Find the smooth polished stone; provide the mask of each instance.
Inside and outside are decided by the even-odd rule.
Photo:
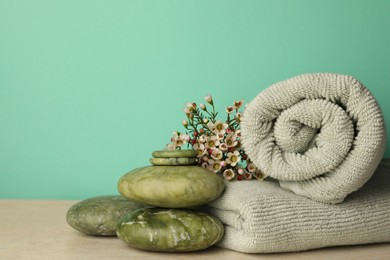
[[[196,162],[196,158],[151,158],[150,161],[151,164],[156,165],[165,165],[170,166],[187,165],[192,165]]]
[[[215,217],[206,213],[192,210],[164,209],[158,208],[151,209],[142,209],[134,212],[122,218],[118,227],[117,234],[118,238],[128,243],[132,246],[139,249],[154,251],[175,252],[182,252],[195,251],[205,249],[217,243],[223,237],[224,231],[224,225]]]
[[[152,154],[153,157],[158,158],[170,158],[174,157],[185,158],[196,158],[198,154],[198,151],[196,150],[190,149],[188,150],[170,150],[154,151]]]
[[[148,166],[146,167],[138,168],[131,171],[121,177],[118,183],[118,189],[121,194],[131,200],[159,207],[174,208],[179,208],[197,206],[205,204],[214,200],[220,196],[225,188],[223,180],[220,176],[199,166]]]
[[[87,199],[73,205],[67,212],[66,219],[69,225],[80,232],[90,235],[115,236],[117,227],[118,221],[122,216],[140,208],[147,207],[146,205],[131,201],[121,196],[115,195],[108,195],[106,196],[100,196]]]

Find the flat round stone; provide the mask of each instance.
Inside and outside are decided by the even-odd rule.
[[[170,150],[154,151],[152,154],[153,157],[158,158],[171,158],[175,157],[184,158],[196,158],[198,154],[198,152],[199,151],[190,149],[188,150]]]
[[[205,249],[217,243],[222,237],[224,233],[224,225],[215,217],[206,213],[192,210],[164,209],[158,208],[150,208],[138,210],[122,218],[118,226],[117,233],[118,238],[126,242],[135,248],[152,251],[175,252],[184,252],[195,251]]]
[[[179,165],[192,165],[196,162],[196,158],[184,158],[175,157],[171,158],[152,158],[150,159],[150,163],[154,165],[172,165],[170,166]]]
[[[80,232],[90,235],[115,236],[117,227],[118,221],[122,216],[135,210],[148,206],[131,201],[121,196],[115,195],[108,195],[106,196],[100,196],[87,199],[74,204],[67,212],[66,219],[69,225]]]
[[[199,166],[149,166],[138,168],[131,171],[121,177],[118,183],[118,189],[121,194],[131,200],[159,207],[172,208],[179,208],[197,206],[205,204],[214,200],[221,195],[225,187],[222,177]]]

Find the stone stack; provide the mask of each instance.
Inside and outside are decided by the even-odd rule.
[[[130,213],[121,220],[117,230],[117,236],[134,247],[145,250],[175,252],[194,251],[204,249],[216,243],[222,238],[224,231],[222,223],[216,218],[208,214],[195,209],[194,207],[201,206],[218,198],[224,190],[224,183],[221,177],[203,168],[193,165],[196,161],[197,150],[175,150],[173,151],[156,151],[152,153],[153,157],[150,161],[153,165],[133,170],[121,177],[118,183],[118,189],[122,196],[136,202],[156,207],[143,209]]]
[[[152,165],[132,170],[121,177],[118,183],[118,191],[122,196],[115,195],[94,197],[80,202],[72,206],[67,213],[67,222],[75,229],[86,234],[92,235],[111,236],[116,235],[122,240],[139,249],[155,251],[176,252],[183,252],[201,250],[216,244],[222,237],[224,233],[224,228],[221,222],[215,217],[199,210],[199,207],[216,199],[223,193],[225,186],[221,177],[203,168],[195,166],[197,150],[174,150],[172,151],[156,151],[152,153],[153,158],[149,160]]]

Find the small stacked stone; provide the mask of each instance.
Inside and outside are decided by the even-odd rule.
[[[146,208],[134,211],[121,219],[116,233],[119,238],[134,247],[146,250],[172,252],[183,252],[201,250],[216,244],[222,237],[224,233],[224,228],[221,222],[213,216],[192,208],[211,202],[220,196],[224,190],[224,183],[221,177],[203,168],[192,165],[196,162],[197,150],[174,150],[172,151],[156,151],[152,153],[153,158],[149,160],[153,165],[132,170],[120,178],[118,185],[119,192],[128,199],[142,204],[146,204],[157,208]]]
[[[172,151],[154,151],[150,160],[152,165],[132,170],[121,177],[118,183],[118,191],[123,196],[111,195],[94,197],[78,202],[69,209],[66,216],[67,223],[77,230],[88,235],[109,236],[117,236],[122,240],[139,249],[154,251],[177,252],[183,252],[201,250],[216,244],[222,237],[224,233],[224,228],[220,220],[213,216],[193,208],[203,205],[216,199],[221,195],[225,187],[221,177],[203,168],[195,166],[197,150],[176,150]]]
[[[151,164],[159,166],[172,166],[189,165],[193,165],[196,161],[197,155],[197,151],[195,150],[173,150],[169,151],[154,151],[152,154],[153,158],[150,159]]]

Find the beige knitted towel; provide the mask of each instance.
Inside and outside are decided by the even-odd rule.
[[[300,75],[275,84],[261,92],[245,109],[242,124],[242,140],[243,146],[250,159],[264,174],[280,180],[280,185],[284,188],[317,201],[327,203],[341,203],[347,195],[361,187],[371,176],[383,155],[386,142],[384,124],[381,110],[371,93],[359,82],[350,76],[326,73]]]
[[[348,196],[344,202],[339,204],[326,204],[317,202],[280,188],[277,182],[263,181],[252,181],[228,182],[225,193],[220,198],[209,204],[207,210],[219,218],[225,225],[225,235],[218,245],[232,250],[249,253],[261,253],[298,251],[331,246],[362,244],[380,242],[390,242],[390,159],[386,159],[379,166],[375,174],[362,188]]]

